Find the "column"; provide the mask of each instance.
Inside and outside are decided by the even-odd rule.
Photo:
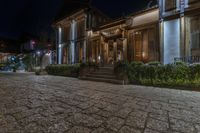
[[[104,44],[103,50],[104,58],[104,63],[105,61],[107,65],[108,62],[108,56],[109,52],[108,47],[108,43],[106,41]]]
[[[127,60],[127,39],[124,39],[123,42],[123,60]]]
[[[71,31],[70,29],[71,33],[71,37],[70,41],[71,39],[70,49],[71,53],[70,51],[71,55],[71,64],[74,64],[75,62],[75,53],[76,55],[75,50],[75,46],[76,32],[76,21],[74,20],[72,20],[71,25]]]
[[[115,41],[114,40],[113,44],[114,56],[113,54],[114,59],[114,63],[117,62],[117,42]]]
[[[185,17],[183,16],[181,16],[180,21],[180,26],[181,30],[180,31],[180,56],[183,57],[185,56]]]
[[[60,26],[58,29],[58,64],[62,64],[62,29]]]
[[[83,56],[84,60],[83,58],[83,63],[86,63],[86,50],[87,52],[86,47],[86,41],[85,39],[83,46]]]
[[[159,50],[159,58],[160,62],[164,63],[164,24],[163,20],[160,20],[159,25],[159,35],[160,39],[159,42],[160,45]]]
[[[105,50],[103,42],[103,37],[100,37],[100,51],[101,63],[104,63],[101,65],[105,64],[104,54]]]

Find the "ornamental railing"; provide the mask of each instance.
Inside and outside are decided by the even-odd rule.
[[[185,62],[191,64],[196,63],[200,63],[200,56],[186,56],[188,57],[184,57],[174,58],[175,63],[176,62],[179,61]]]

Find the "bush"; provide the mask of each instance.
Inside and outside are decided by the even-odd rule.
[[[164,85],[171,86],[187,86],[194,85],[199,87],[200,85],[200,65],[195,65],[189,66],[189,65],[182,62],[177,62],[173,64],[163,65],[161,63],[157,62],[152,62],[145,64],[141,62],[131,62],[130,64],[121,62],[119,62],[115,67],[115,72],[120,73],[120,72],[124,72],[128,74],[128,78],[130,83],[136,84],[153,85],[166,86]]]
[[[149,62],[148,65],[154,66],[158,66],[162,64],[161,63],[157,61],[151,61],[153,62]]]
[[[35,75],[40,75],[41,70],[36,70],[35,73]]]
[[[121,76],[128,75],[129,67],[128,69],[129,65],[128,67],[128,62],[126,61],[118,61],[114,66],[114,70],[115,74],[119,77]]]
[[[46,70],[48,74],[52,75],[61,76],[74,77],[78,77],[79,73],[80,65],[78,64],[74,64],[76,65],[50,65],[46,67]]]
[[[128,72],[129,71],[128,75],[130,82],[135,83],[139,83],[143,72],[143,69],[141,69],[144,64],[143,62],[134,62],[136,61],[130,63],[128,68],[129,68]]]

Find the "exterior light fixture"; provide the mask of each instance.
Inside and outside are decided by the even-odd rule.
[[[101,56],[99,54],[98,59],[101,60]]]

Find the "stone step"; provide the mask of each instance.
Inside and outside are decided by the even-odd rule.
[[[99,69],[108,70],[114,70],[114,68],[112,67],[99,67]]]
[[[123,82],[122,80],[113,79],[101,78],[85,77],[81,77],[80,79],[85,80],[87,80],[99,82],[104,82],[116,84],[121,84],[122,86]]]
[[[114,74],[114,71],[110,70],[98,70],[93,72],[100,73],[107,73]]]
[[[97,74],[86,74],[86,77],[102,78],[111,79],[116,79],[116,76],[115,75],[111,75]]]
[[[106,64],[105,64],[104,63],[103,67],[112,67],[113,69],[114,65]]]
[[[88,74],[91,74],[96,75],[94,74],[99,75],[104,75],[113,76],[114,74],[114,72],[110,71],[96,71]]]

